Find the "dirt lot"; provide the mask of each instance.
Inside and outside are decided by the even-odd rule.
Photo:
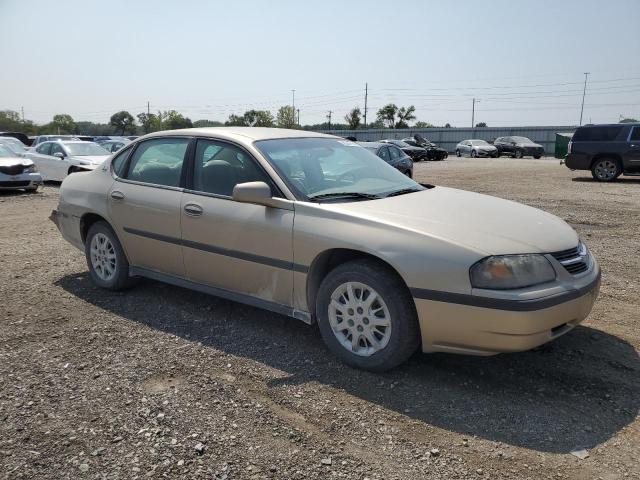
[[[371,374],[344,367],[329,354],[315,329],[293,319],[147,280],[126,294],[101,291],[91,285],[82,253],[65,243],[47,217],[57,202],[57,188],[50,185],[37,195],[0,194],[0,478],[195,478],[218,479],[258,478],[449,479],[468,478],[605,479],[640,478],[640,373],[638,319],[640,308],[640,179],[627,178],[612,184],[595,184],[587,172],[570,172],[553,160],[479,160],[449,158],[446,162],[415,165],[419,180],[492,194],[545,209],[565,219],[578,230],[600,262],[604,274],[601,295],[585,325],[535,351],[487,358],[417,354],[404,366],[386,374]],[[581,460],[569,452],[585,447],[589,457]]]

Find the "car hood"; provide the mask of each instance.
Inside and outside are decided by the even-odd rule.
[[[535,143],[517,143],[519,144],[515,144],[520,147],[531,148],[542,148],[542,145]]]
[[[478,145],[473,147],[480,150],[493,150],[498,149],[494,146],[492,145]]]
[[[87,162],[91,164],[98,165],[105,161],[111,155],[100,155],[96,156],[73,156],[72,158],[75,160],[82,162]]]
[[[9,167],[18,165],[22,165],[26,167],[33,164],[32,160],[22,157],[2,157],[0,160],[0,167]]]
[[[388,223],[390,227],[401,228],[442,239],[477,251],[485,255],[555,252],[575,247],[579,240],[575,231],[561,219],[544,211],[518,203],[477,193],[443,187],[436,187],[422,191],[378,200],[324,205],[346,214],[359,216],[374,222]]]

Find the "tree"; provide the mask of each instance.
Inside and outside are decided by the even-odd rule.
[[[378,110],[377,115],[377,120],[381,122],[390,128],[395,128],[396,119],[395,118],[398,111],[398,107],[394,104],[388,104]]]
[[[638,120],[637,120],[633,118],[622,118],[619,123],[638,123]]]
[[[219,121],[215,121],[203,119],[202,120],[198,120],[194,122],[193,121],[193,126],[198,128],[209,127],[219,127],[224,125],[224,123]]]
[[[396,123],[396,128],[409,128],[408,121],[415,120],[416,116],[414,115],[415,111],[415,107],[412,105],[406,108],[402,107],[398,109],[397,114],[398,119]]]
[[[294,110],[292,106],[281,106],[277,113],[276,123],[279,128],[287,128],[291,129],[296,128],[295,114]]]
[[[156,114],[150,113],[141,113],[137,115],[137,117],[139,122],[142,127],[144,133],[146,134],[155,131],[154,126],[158,126],[158,118]]]
[[[452,126],[448,123],[447,122],[444,126],[444,128],[452,128]]]
[[[350,130],[354,130],[360,127],[361,119],[361,111],[358,106],[349,111],[344,118],[348,125]]]
[[[3,111],[0,111],[0,131],[4,131],[19,132],[27,134],[32,134],[36,132],[36,128],[32,121],[23,121],[21,118],[19,113],[11,110],[7,110]]]
[[[274,127],[274,119],[272,115],[269,111],[255,110],[251,110],[244,113],[243,117],[246,125],[254,127]]]
[[[110,121],[110,125],[112,125],[116,131],[123,135],[127,132],[131,133],[135,133],[136,130],[134,117],[127,111],[119,111],[111,116]],[[55,116],[54,119],[55,122]]]
[[[475,127],[480,128],[486,128],[487,126],[488,125],[484,122],[480,122],[476,124]]]
[[[73,119],[70,115],[66,114],[58,114],[53,117],[52,125],[56,130],[57,134],[70,134],[74,131],[75,123]]]
[[[415,123],[414,127],[417,128],[434,128],[435,126],[429,122],[419,121]]]
[[[166,129],[177,129],[192,128],[193,124],[189,118],[184,116],[178,112],[174,110],[162,112],[162,126]]]
[[[234,115],[236,114],[231,114],[228,119],[225,123],[226,126],[248,126],[245,121],[245,120],[244,116]]]

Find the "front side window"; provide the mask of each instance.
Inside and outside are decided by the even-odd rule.
[[[124,165],[127,157],[130,152],[130,149],[122,152],[115,156],[111,163],[114,172],[117,176],[121,176]]]
[[[353,142],[329,138],[312,138],[275,139],[256,141],[255,145],[280,174],[283,179],[298,196],[305,200],[320,201],[331,196],[338,201],[347,201],[364,197],[379,198],[394,192],[408,190],[423,190],[421,186],[404,175],[367,149]]]
[[[193,189],[202,192],[226,196],[232,196],[235,185],[242,183],[260,181],[271,185],[271,181],[267,175],[247,153],[236,146],[222,142],[206,140],[198,140],[196,148],[194,168]]]
[[[632,130],[630,137],[630,140],[633,141],[640,141],[640,127],[634,127]]]
[[[49,155],[51,150],[51,143],[42,143],[36,148],[36,152],[40,154],[47,155]]]
[[[138,146],[132,156],[126,178],[135,181],[175,187],[179,187],[184,158],[190,138],[159,138],[145,141]]]
[[[52,143],[51,146],[50,155],[52,156],[56,154],[57,153],[61,154],[66,157],[66,153],[64,151],[64,150],[61,145],[57,143]]]
[[[65,145],[71,155],[76,156],[101,156],[108,155],[109,151],[99,145],[92,142],[85,142],[81,143],[66,143]]]
[[[393,147],[389,147],[391,158],[392,160],[396,160],[400,158],[402,156],[400,150],[397,148]]]

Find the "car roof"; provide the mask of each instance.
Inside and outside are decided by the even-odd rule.
[[[378,148],[382,146],[387,146],[387,144],[379,142],[365,142],[359,141],[361,142],[356,142],[357,144],[362,146],[366,148]]]
[[[580,128],[586,128],[605,127],[611,127],[618,126],[622,127],[627,126],[640,126],[640,122],[627,122],[623,123],[619,123],[601,124],[588,124],[577,127]]]
[[[215,138],[234,140],[245,142],[272,139],[299,138],[330,138],[344,140],[343,138],[332,135],[323,134],[311,131],[292,129],[288,129],[261,127],[206,127],[204,128],[195,128],[163,131],[151,133],[135,140],[138,141],[149,138],[171,136],[209,136]]]

